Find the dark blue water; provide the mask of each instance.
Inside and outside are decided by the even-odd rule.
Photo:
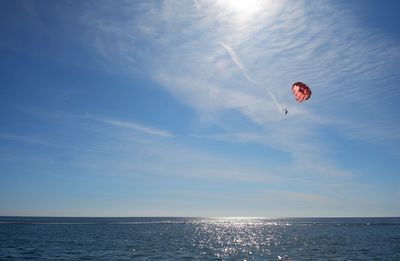
[[[400,261],[400,218],[316,218],[270,219],[255,218],[251,219],[219,218],[214,219],[202,218],[52,218],[0,217],[0,260],[153,260],[395,260]]]

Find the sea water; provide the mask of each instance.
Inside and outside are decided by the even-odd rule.
[[[400,261],[400,218],[300,218],[278,219],[253,218],[100,218],[0,217],[0,260],[171,260],[395,260]]]

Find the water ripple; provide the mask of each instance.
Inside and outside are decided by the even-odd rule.
[[[0,217],[0,260],[17,260],[21,259],[42,260],[149,260],[400,260],[400,219],[274,219],[252,218],[103,218],[74,218],[10,218]]]

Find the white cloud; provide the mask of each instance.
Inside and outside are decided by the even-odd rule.
[[[53,146],[53,144],[44,141],[33,137],[18,135],[13,134],[9,133],[0,132],[0,139],[18,142],[21,143],[35,144],[40,145]]]
[[[125,63],[150,75],[178,99],[195,109],[226,132],[212,135],[233,141],[256,142],[291,153],[295,162],[300,162],[314,172],[327,173],[331,175],[348,175],[348,171],[338,169],[327,155],[329,148],[320,135],[321,128],[326,126],[350,139],[377,139],[375,129],[387,138],[398,142],[396,114],[391,113],[379,121],[364,117],[377,110],[381,112],[386,100],[400,94],[391,84],[380,84],[398,76],[392,65],[397,64],[400,54],[399,48],[394,41],[363,29],[348,11],[327,2],[309,5],[301,1],[287,3],[271,1],[262,3],[263,10],[251,19],[238,15],[221,2],[209,1],[180,2],[169,1],[159,4],[150,2],[127,8],[132,12],[132,16],[102,18],[93,9],[86,21],[95,33],[95,45],[103,56],[117,63]],[[313,97],[305,104],[295,104],[290,92],[291,83],[299,80],[309,83],[313,89]],[[231,122],[232,118],[219,117],[228,110],[242,117],[259,127],[256,132],[247,132],[248,122]],[[289,114],[284,120],[271,101],[270,92],[283,104],[288,104]],[[253,83],[266,83],[262,87]],[[354,106],[358,107],[359,111],[354,111]],[[392,126],[385,130],[384,125]],[[379,90],[378,98],[376,92],[377,86]]]
[[[114,119],[102,118],[89,116],[89,118],[93,119],[97,121],[117,127],[119,127],[136,130],[147,134],[159,136],[164,137],[173,137],[173,135],[169,132],[168,131],[152,127],[141,124],[125,121],[122,121]]]

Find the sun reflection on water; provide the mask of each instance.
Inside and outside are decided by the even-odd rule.
[[[286,222],[283,222],[271,219],[253,218],[230,218],[212,218],[202,219],[195,222],[192,227],[194,230],[191,237],[193,247],[200,249],[204,256],[212,252],[214,257],[221,258],[232,257],[249,258],[255,254],[258,256],[272,256],[278,247],[282,250],[281,239],[287,227]],[[288,253],[279,253],[281,257]]]

